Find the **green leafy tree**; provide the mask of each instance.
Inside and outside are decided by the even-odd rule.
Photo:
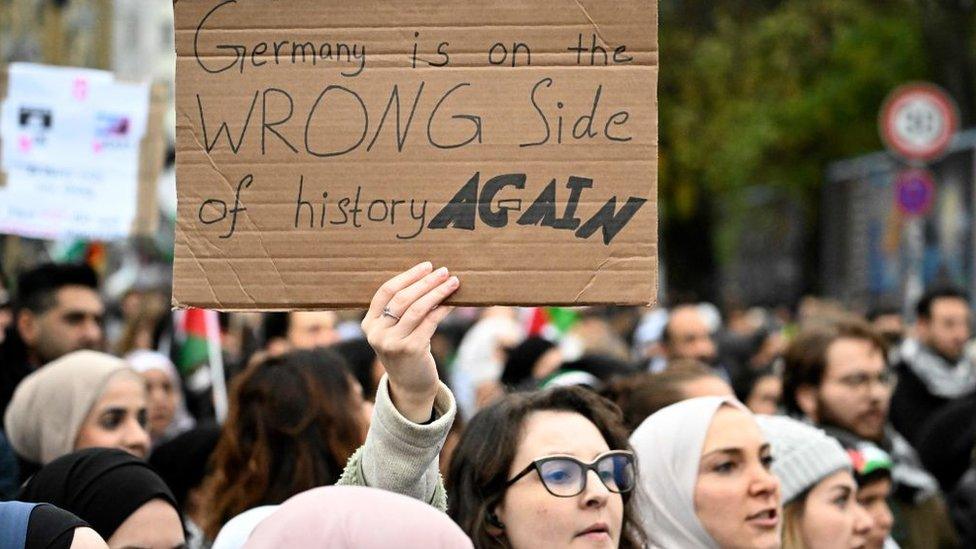
[[[909,0],[802,0],[751,2],[728,0],[709,2],[664,2],[661,7],[660,178],[663,247],[672,288],[693,291],[703,297],[715,297],[718,269],[735,253],[739,233],[749,229],[749,220],[735,213],[744,188],[761,183],[791,194],[807,205],[802,223],[811,228],[815,222],[824,170],[828,162],[880,149],[876,117],[884,97],[899,83],[933,77],[926,53],[923,7]],[[720,202],[731,215],[715,216]]]

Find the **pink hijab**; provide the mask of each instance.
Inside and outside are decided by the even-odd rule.
[[[329,486],[312,489],[294,496],[286,501],[272,514],[257,526],[244,546],[245,549],[277,549],[282,547],[305,548],[386,548],[390,547],[471,548],[472,542],[448,516],[425,503],[402,495],[378,489],[358,486]]]

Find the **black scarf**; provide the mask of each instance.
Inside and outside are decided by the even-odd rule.
[[[144,504],[154,499],[162,499],[178,509],[172,493],[160,477],[150,467],[147,463],[121,450],[101,448],[90,448],[60,457],[42,468],[22,489],[18,499],[22,501],[50,503],[74,514],[89,523],[91,527],[105,539],[109,539],[122,523]]]

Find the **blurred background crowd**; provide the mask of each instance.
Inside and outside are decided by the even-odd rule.
[[[719,308],[709,303],[670,303],[650,309],[634,307],[538,308],[457,308],[440,324],[430,343],[440,376],[456,395],[459,412],[439,458],[445,476],[453,450],[473,414],[510,393],[581,385],[617,403],[631,431],[659,409],[687,398],[710,395],[733,395],[757,414],[787,414],[821,426],[851,449],[886,456],[885,475],[864,475],[880,488],[866,494],[885,504],[880,540],[890,536],[904,547],[951,547],[976,540],[974,445],[976,441],[976,353],[969,296],[957,287],[932,287],[916,304],[911,324],[895,310],[853,311],[834,301],[808,297],[792,307]],[[306,489],[336,483],[348,458],[363,443],[384,368],[361,330],[362,310],[272,313],[211,313],[199,310],[169,311],[167,287],[133,287],[112,301],[98,275],[87,263],[44,263],[22,273],[0,310],[3,338],[0,344],[0,397],[6,420],[0,460],[0,493],[10,499],[37,468],[75,450],[96,446],[116,447],[150,461],[170,487],[184,515],[204,539],[213,539],[227,520],[255,506],[279,503]],[[296,469],[303,456],[317,463],[310,469]]]
[[[458,308],[442,321],[430,342],[440,377],[456,396],[458,413],[437,460],[447,478],[453,453],[476,412],[517,392],[580,386],[617,404],[629,434],[659,409],[695,397],[731,394],[755,413],[790,416],[822,428],[845,448],[870,525],[855,527],[871,547],[976,547],[976,362],[971,297],[976,289],[976,154],[976,3],[959,0],[750,0],[696,1],[660,0],[660,289],[657,307],[524,307]],[[153,232],[111,242],[72,238],[50,241],[11,235],[0,236],[0,497],[60,502],[108,540],[146,531],[181,532],[190,547],[208,547],[238,516],[251,525],[294,495],[338,482],[346,465],[366,438],[385,369],[363,333],[359,310],[253,313],[171,310],[175,177],[172,2],[168,0],[0,0],[0,64],[22,61],[111,70],[121,80],[152,81],[166,113],[158,133],[164,160],[155,188],[159,223]],[[940,157],[918,164],[884,151],[878,132],[878,112],[891,89],[913,80],[935,82],[952,98],[960,128]],[[894,199],[898,176],[907,167],[925,167],[939,188],[922,210],[908,211]],[[328,503],[311,493],[298,507],[315,510]],[[379,504],[368,499],[348,506],[349,512]]]

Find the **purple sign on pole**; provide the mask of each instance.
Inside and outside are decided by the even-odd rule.
[[[905,216],[920,216],[926,214],[932,207],[935,195],[935,189],[934,178],[928,171],[919,169],[910,169],[898,173],[895,184],[895,192],[896,206]]]

